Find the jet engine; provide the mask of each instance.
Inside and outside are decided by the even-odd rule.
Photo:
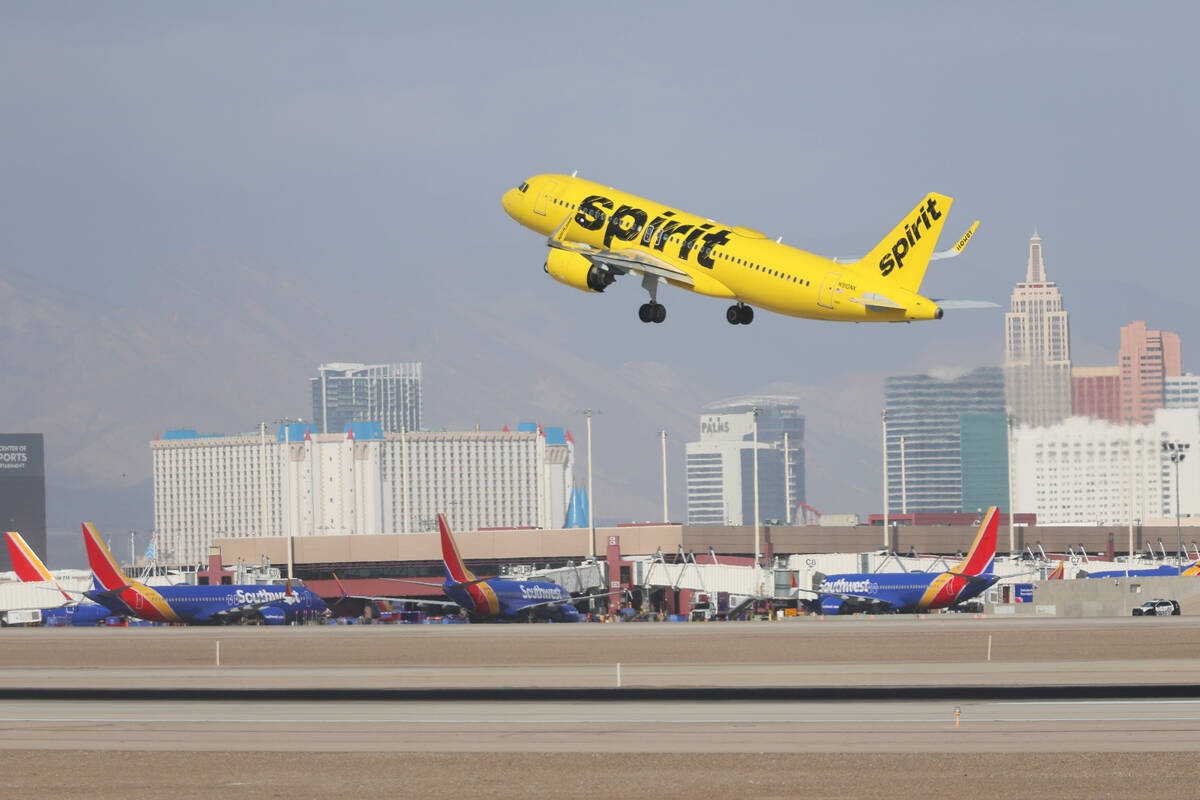
[[[578,289],[591,292],[603,292],[606,287],[615,281],[615,276],[609,271],[592,263],[580,254],[554,248],[548,255],[544,268],[551,277],[560,282]]]

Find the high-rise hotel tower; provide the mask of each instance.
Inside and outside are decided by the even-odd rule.
[[[1019,425],[1045,426],[1054,424],[1070,416],[1072,411],[1072,392],[1068,319],[1057,284],[1047,280],[1043,262],[1041,238],[1035,232],[1030,241],[1026,280],[1016,285],[1011,297],[1011,310],[1006,315],[1006,356],[1004,367],[1006,401]]]

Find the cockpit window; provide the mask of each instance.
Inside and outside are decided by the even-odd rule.
[[[516,188],[522,193],[526,193],[529,188],[529,182],[524,182]]]

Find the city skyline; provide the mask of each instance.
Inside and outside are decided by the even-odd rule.
[[[765,315],[735,332],[706,304],[672,293],[670,321],[649,331],[614,306],[641,302],[638,286],[619,281],[602,296],[565,292],[542,272],[543,247],[512,227],[498,196],[532,173],[570,172],[767,233],[821,255],[857,258],[928,190],[955,197],[951,223],[983,222],[963,257],[931,266],[924,284],[932,296],[1004,300],[1014,280],[1013,256],[1036,227],[1052,245],[1051,275],[1070,291],[1072,356],[1077,364],[1111,363],[1112,320],[1140,319],[1196,342],[1200,326],[1192,308],[1198,285],[1186,240],[1196,165],[1176,154],[1189,151],[1197,112],[1186,102],[1198,57],[1187,37],[1196,11],[1095,4],[1087,14],[1041,5],[984,9],[925,4],[897,9],[766,5],[729,16],[727,6],[701,2],[684,19],[665,7],[647,7],[638,26],[579,7],[461,14],[450,7],[333,9],[299,2],[287,10],[233,6],[71,9],[36,5],[9,11],[3,31],[6,204],[0,316],[6,362],[21,387],[0,402],[8,428],[46,432],[48,524],[65,557],[78,564],[77,522],[92,515],[103,530],[147,529],[152,502],[145,442],[153,431],[186,425],[226,431],[310,413],[310,400],[293,390],[315,365],[349,357],[368,363],[423,361],[433,424],[459,430],[521,418],[558,419],[579,431],[581,408],[596,408],[596,513],[643,520],[659,516],[658,431],[668,429],[668,461],[677,465],[701,406],[735,393],[798,395],[806,405],[809,502],[824,511],[867,511],[880,505],[879,415],[883,376],[951,365],[998,364],[1003,356],[997,312],[954,312],[933,324],[838,329]],[[615,40],[632,56],[625,70],[580,67],[580,52],[604,52]],[[923,76],[900,114],[891,74]],[[699,124],[700,86],[720,104],[721,118]],[[682,66],[695,69],[688,82],[649,80]],[[720,45],[722,59],[696,60],[696,49]],[[878,113],[894,119],[888,126],[860,123]],[[682,486],[672,488],[671,507],[683,509]],[[1151,134],[1156,146],[1130,149]]]

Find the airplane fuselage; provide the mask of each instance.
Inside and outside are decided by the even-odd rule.
[[[815,319],[861,322],[897,322],[941,318],[938,305],[898,282],[908,254],[927,232],[930,249],[952,200],[935,194],[901,224],[897,241],[858,263],[841,263],[771,240],[758,231],[714,221],[577,177],[550,174],[536,176],[502,196],[504,210],[522,225],[548,237],[553,236],[594,249],[648,259],[679,271],[680,277],[662,277],[667,283],[712,297],[725,298],[785,315]],[[925,265],[921,263],[915,276],[918,287]],[[572,252],[562,257],[583,258]],[[588,287],[564,279],[579,288]]]
[[[86,596],[117,614],[133,616],[152,621],[191,624],[220,624],[239,617],[259,618],[270,624],[282,624],[293,620],[319,617],[328,610],[324,602],[309,589],[294,586],[289,596],[284,585],[240,585],[204,586],[183,585],[154,587],[138,582],[133,582],[117,592],[89,591]],[[236,611],[250,606],[256,606],[242,615]]]
[[[945,608],[975,598],[999,579],[995,575],[987,575],[968,581],[965,577],[947,572],[935,573],[858,573],[836,574],[827,576],[816,590],[822,612],[829,614],[868,608],[868,604],[845,598],[837,595],[847,594],[870,598],[888,604],[893,611],[904,612],[924,611]]]
[[[462,584],[448,579],[443,585],[446,595],[474,617],[505,619],[546,618],[571,622],[579,620],[578,610],[570,603],[571,595],[565,588],[553,583],[541,581],[528,581],[494,578],[471,584]]]

